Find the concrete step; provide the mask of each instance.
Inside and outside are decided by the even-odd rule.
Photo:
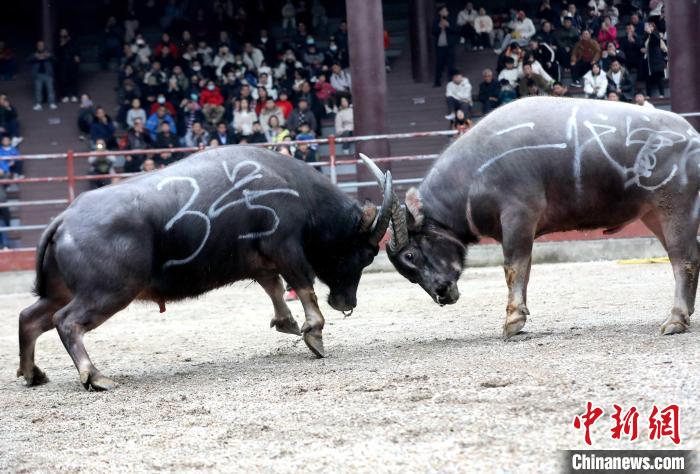
[[[406,18],[390,19],[384,19],[384,25],[387,30],[390,31],[394,30],[399,31],[408,31],[409,21],[407,16]]]

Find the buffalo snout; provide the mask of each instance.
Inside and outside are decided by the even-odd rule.
[[[458,288],[455,282],[442,281],[437,283],[435,287],[433,296],[436,302],[441,305],[452,304],[456,303],[460,296]]]
[[[345,312],[353,310],[357,304],[356,295],[348,295],[340,293],[331,293],[328,298],[328,302],[331,307],[335,310]]]

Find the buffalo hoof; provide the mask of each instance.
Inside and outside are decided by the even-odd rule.
[[[80,379],[81,383],[86,390],[90,390],[91,387],[95,391],[106,391],[111,390],[117,386],[115,382],[108,378],[97,372],[92,373],[88,371],[80,371]]]
[[[687,331],[689,327],[689,323],[685,317],[674,314],[672,314],[664,323],[661,327],[660,331],[662,335],[668,335],[679,334]]]
[[[301,332],[299,328],[298,324],[292,317],[285,319],[279,319],[273,318],[270,323],[270,328],[275,327],[278,332],[279,332],[301,336]]]
[[[506,340],[519,333],[524,327],[527,320],[526,312],[516,312],[508,316],[504,325],[503,330],[503,339]]]
[[[48,378],[44,372],[35,365],[31,371],[32,372],[26,372],[21,369],[17,369],[17,377],[24,377],[27,388],[28,387],[36,386],[45,384],[49,382]]]
[[[313,328],[309,327],[305,322],[302,328],[304,342],[314,355],[319,358],[325,358],[325,353],[322,336],[322,330],[318,328]]]

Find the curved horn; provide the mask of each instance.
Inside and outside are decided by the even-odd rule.
[[[393,192],[393,185],[391,172],[387,171],[385,181],[383,186],[383,200],[380,212],[370,232],[369,240],[372,245],[376,246],[380,243],[386,232],[390,222],[392,214],[393,203],[395,199],[395,196]]]
[[[391,220],[391,237],[389,246],[392,251],[397,251],[404,247],[408,242],[408,233],[406,220],[405,209],[401,204],[397,196],[392,191]],[[359,157],[372,173],[377,181],[380,188],[384,190],[384,185],[383,181],[384,175],[378,166],[367,156],[359,152]]]
[[[384,191],[384,180],[385,176],[381,170],[369,157],[362,153],[359,153],[359,157],[372,173],[377,181],[380,188]]]
[[[392,252],[397,252],[407,245],[408,241],[408,233],[406,217],[406,210],[404,206],[402,206],[395,194],[392,204],[392,214],[390,235],[389,248]]]

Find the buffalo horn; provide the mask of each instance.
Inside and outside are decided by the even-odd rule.
[[[385,176],[381,170],[369,157],[362,153],[359,153],[359,156],[364,163],[372,173],[377,181],[379,186],[383,191],[384,187],[384,182]]]
[[[388,245],[392,251],[397,251],[404,247],[408,241],[408,233],[406,220],[405,209],[401,204],[396,195],[392,191],[391,220],[391,239]],[[372,173],[377,181],[380,188],[384,191],[384,175],[380,169],[369,157],[362,153],[359,153],[359,157]]]
[[[383,187],[383,200],[379,215],[376,219],[371,231],[369,239],[372,245],[378,245],[384,236],[390,223],[392,211],[392,206],[394,199],[392,177],[391,172],[387,171],[386,176],[385,183]]]

